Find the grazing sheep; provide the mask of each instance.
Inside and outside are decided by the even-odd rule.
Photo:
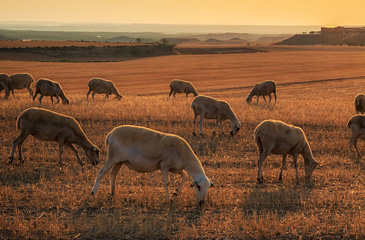
[[[228,103],[226,101],[222,101],[215,99],[211,97],[205,96],[200,95],[200,96],[194,98],[191,106],[194,112],[193,129],[193,134],[195,137],[195,127],[196,123],[197,115],[200,115],[200,135],[203,135],[202,127],[203,123],[203,119],[216,119],[216,124],[213,133],[214,136],[219,122],[221,123],[222,130],[222,134],[224,134],[223,125],[223,121],[227,119],[231,120],[231,130],[230,134],[233,135],[237,133],[240,129],[241,125],[235,114]]]
[[[95,93],[97,93],[101,94],[105,93],[105,99],[109,99],[109,95],[112,94],[114,94],[116,99],[120,100],[123,96],[120,94],[115,85],[112,81],[99,78],[93,78],[88,82],[89,90],[87,94],[87,100],[91,91],[93,91],[92,95],[93,101]]]
[[[10,77],[6,74],[0,74],[0,93],[3,90],[5,90],[5,97],[3,98],[7,99],[8,99],[8,98],[10,94]]]
[[[203,205],[208,189],[212,184],[206,175],[204,170],[199,160],[192,150],[188,143],[182,138],[176,135],[164,133],[143,127],[125,125],[113,129],[106,137],[106,143],[108,150],[108,157],[104,166],[98,172],[91,195],[96,195],[99,184],[103,176],[112,168],[110,180],[111,190],[111,194],[114,195],[115,189],[115,181],[116,175],[123,164],[134,171],[143,173],[155,171],[159,169],[162,173],[167,200],[170,201],[169,189],[168,191],[169,180],[168,176],[170,172],[182,175],[182,181],[179,187],[173,195],[177,196],[181,192],[188,175],[192,177],[194,181],[192,185],[196,193],[200,205]]]
[[[357,115],[360,111],[362,115],[365,111],[365,94],[358,94],[355,98],[355,108]]]
[[[255,130],[255,139],[259,150],[258,167],[258,174],[257,179],[260,184],[263,182],[262,166],[264,161],[268,156],[271,153],[278,155],[283,155],[283,159],[281,171],[279,177],[279,181],[281,181],[283,169],[286,163],[286,158],[287,154],[292,155],[293,157],[296,173],[297,184],[299,184],[298,164],[297,162],[298,154],[302,155],[304,159],[305,177],[307,182],[310,180],[314,169],[318,164],[313,157],[311,149],[304,133],[302,129],[285,123],[280,121],[272,120],[265,120],[258,125]]]
[[[35,94],[33,98],[33,103],[38,93],[41,95],[39,99],[40,105],[44,96],[50,96],[53,105],[53,97],[57,97],[57,105],[59,102],[59,96],[62,100],[63,104],[69,104],[69,100],[65,95],[63,90],[61,86],[58,82],[47,79],[39,79],[36,84],[36,90]]]
[[[11,155],[8,162],[12,163],[14,159],[14,154],[16,147],[18,147],[19,155],[19,160],[23,162],[21,147],[26,138],[30,135],[42,141],[54,141],[59,143],[59,164],[62,165],[62,160],[63,146],[65,145],[71,148],[74,152],[80,165],[84,165],[80,158],[76,149],[73,144],[79,145],[84,151],[91,164],[94,165],[98,164],[99,160],[99,149],[94,145],[90,141],[85,134],[78,122],[72,117],[41,108],[36,108],[29,108],[22,112],[19,116],[16,123],[17,129],[21,130],[20,134],[12,143]]]
[[[265,81],[254,85],[246,99],[247,103],[251,103],[252,99],[252,97],[256,95],[257,97],[257,104],[259,100],[259,96],[263,96],[264,99],[267,104],[266,98],[265,100],[265,95],[269,95],[269,104],[271,101],[271,93],[274,93],[275,100],[275,104],[277,99],[276,92],[276,83],[273,81]]]
[[[355,115],[349,120],[347,125],[348,129],[351,129],[352,134],[351,138],[349,142],[349,154],[351,158],[352,156],[352,145],[354,145],[357,153],[358,158],[361,158],[361,156],[360,152],[357,147],[357,141],[359,138],[363,140],[365,140],[365,116],[363,115]]]
[[[173,92],[173,94],[174,98],[176,93],[185,93],[187,98],[189,93],[193,93],[195,97],[198,96],[198,92],[197,91],[191,82],[175,79],[170,82],[170,86],[171,90],[169,94],[169,98]]]
[[[19,74],[14,74],[10,76],[11,82],[10,87],[11,85],[11,91],[14,98],[14,89],[16,89],[20,90],[26,88],[28,89],[30,96],[31,97],[33,97],[33,92],[31,88],[31,85],[34,80],[32,76],[30,74],[26,73],[17,73]]]

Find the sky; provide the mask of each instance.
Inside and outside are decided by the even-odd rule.
[[[195,24],[240,25],[361,25],[365,25],[365,0],[248,0],[182,0],[178,1],[170,0],[0,0],[0,22],[17,21],[40,21],[74,23],[141,23],[164,24]]]

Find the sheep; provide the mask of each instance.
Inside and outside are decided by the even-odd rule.
[[[9,160],[10,165],[13,162],[15,149],[18,147],[19,155],[19,159],[22,164],[24,162],[22,156],[21,147],[26,138],[30,135],[42,141],[54,141],[59,143],[59,164],[62,165],[62,160],[63,146],[65,145],[71,148],[71,149],[75,154],[80,165],[84,165],[80,158],[76,149],[73,144],[79,145],[84,151],[91,164],[94,165],[98,164],[99,160],[99,151],[98,147],[91,143],[87,136],[85,134],[78,122],[72,117],[54,112],[46,109],[32,107],[25,110],[19,115],[16,123],[17,129],[21,131],[20,135],[12,142],[11,154]]]
[[[355,108],[357,115],[360,111],[362,115],[365,111],[365,94],[358,94],[355,98]]]
[[[196,120],[198,115],[200,115],[200,135],[204,136],[203,135],[202,127],[203,123],[203,119],[216,119],[216,124],[213,133],[215,135],[217,127],[220,121],[222,129],[222,134],[224,134],[223,123],[224,120],[229,119],[231,122],[231,129],[230,133],[233,137],[240,129],[241,125],[235,114],[231,108],[231,106],[225,101],[221,101],[208,96],[201,95],[196,97],[195,97],[193,101],[191,106],[193,110],[194,114],[193,125],[193,135],[196,136],[195,131]]]
[[[347,128],[350,129],[351,129],[352,134],[351,138],[349,142],[349,154],[351,158],[352,156],[352,147],[354,144],[357,154],[358,158],[361,159],[361,154],[357,147],[357,141],[360,137],[361,140],[365,140],[365,115],[359,115],[361,114],[351,117],[347,124]]]
[[[3,90],[5,90],[5,95],[4,99],[8,99],[8,98],[10,94],[10,77],[6,74],[0,74],[0,93]]]
[[[304,159],[305,176],[306,182],[310,181],[313,171],[318,164],[318,163],[314,158],[310,146],[302,129],[285,123],[281,121],[271,120],[265,120],[258,125],[254,131],[256,143],[257,143],[259,153],[258,164],[258,174],[257,179],[260,184],[263,182],[262,166],[264,161],[268,156],[271,153],[278,155],[283,155],[282,166],[278,181],[282,181],[282,173],[286,163],[286,158],[287,154],[292,155],[296,172],[296,180],[299,185],[298,163],[297,162],[298,154],[302,155]]]
[[[185,93],[187,98],[189,93],[193,93],[195,97],[199,95],[197,91],[191,82],[182,80],[175,79],[170,82],[170,86],[171,92],[170,90],[169,97],[170,97],[173,92],[173,94],[174,98],[176,93]]]
[[[105,164],[98,172],[91,195],[95,195],[98,190],[99,184],[102,178],[111,168],[110,185],[111,195],[114,196],[116,176],[123,163],[130,169],[141,173],[152,172],[160,169],[162,173],[167,201],[171,201],[168,188],[169,182],[168,176],[170,172],[181,175],[182,181],[175,193],[172,195],[176,196],[181,192],[188,175],[192,177],[194,181],[191,187],[194,187],[200,206],[203,204],[209,187],[213,185],[207,176],[199,160],[192,150],[188,143],[182,138],[176,135],[164,133],[143,127],[128,125],[123,125],[113,129],[106,137],[106,143],[108,150],[108,157]]]
[[[38,93],[41,95],[39,99],[40,105],[42,102],[42,98],[45,96],[50,96],[53,105],[53,97],[57,97],[57,105],[59,102],[59,97],[61,97],[63,104],[69,104],[69,100],[65,95],[63,90],[61,86],[58,82],[47,79],[39,79],[36,84],[36,90],[35,94],[33,98],[33,103]]]
[[[28,89],[30,97],[33,97],[33,92],[31,88],[31,85],[34,81],[33,77],[30,74],[26,73],[18,73],[10,76],[11,82],[10,87],[11,85],[11,91],[14,98],[14,89],[16,89],[20,90],[26,88]]]
[[[112,81],[99,78],[92,78],[88,83],[89,90],[87,94],[87,99],[88,99],[90,92],[93,91],[92,95],[93,101],[95,93],[99,93],[100,94],[105,93],[105,99],[109,99],[109,95],[112,94],[114,94],[116,99],[121,100],[122,96],[123,97],[119,92],[115,85]]]
[[[249,103],[250,104],[252,100],[252,97],[256,95],[257,97],[257,105],[258,103],[260,95],[261,96],[263,96],[266,104],[267,102],[265,98],[265,95],[269,95],[269,103],[271,102],[272,96],[271,98],[271,93],[274,93],[275,100],[275,104],[277,99],[276,92],[276,83],[273,81],[268,80],[270,81],[265,81],[254,85],[246,99],[247,103]]]

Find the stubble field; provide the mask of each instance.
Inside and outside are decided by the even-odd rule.
[[[22,166],[15,160],[13,165],[7,165],[12,141],[19,133],[15,128],[16,117],[25,109],[32,106],[40,107],[37,101],[34,105],[25,91],[15,91],[16,99],[0,100],[0,238],[86,239],[133,238],[189,238],[300,239],[323,238],[328,239],[355,238],[365,238],[365,196],[364,159],[359,160],[349,158],[347,148],[350,135],[346,127],[347,120],[355,114],[353,100],[356,94],[364,91],[365,51],[315,49],[291,50],[249,54],[174,56],[144,59],[118,63],[50,63],[1,61],[1,71],[10,74],[17,72],[30,72],[35,79],[46,77],[60,82],[71,102],[69,106],[51,104],[49,98],[44,98],[42,107],[73,116],[78,120],[91,141],[101,149],[101,163],[95,167],[87,163],[82,169],[70,149],[65,150],[63,168],[57,165],[57,143],[41,142],[30,136],[23,145],[25,162]],[[215,187],[209,190],[208,200],[202,210],[198,207],[193,191],[187,183],[182,193],[173,204],[168,204],[165,199],[161,172],[141,174],[132,171],[123,166],[117,177],[116,197],[112,199],[109,195],[109,176],[105,176],[100,185],[98,194],[94,197],[90,194],[97,172],[106,161],[105,135],[115,127],[123,124],[131,124],[148,127],[161,131],[176,134],[186,139],[200,159],[208,177],[214,182]],[[304,185],[303,158],[299,158],[300,184],[295,185],[295,171],[290,157],[281,184],[278,180],[281,163],[281,156],[270,156],[264,163],[263,171],[265,182],[261,185],[257,184],[257,153],[253,135],[254,128],[264,119],[276,119],[302,127],[312,148],[314,156],[322,165],[314,171],[312,184]],[[190,107],[193,98],[177,95],[176,99],[168,98],[168,83],[173,77],[192,81],[200,93],[228,101],[242,123],[242,130],[232,138],[229,134],[212,136],[214,121],[206,121],[204,128],[205,138],[191,135],[193,113]],[[114,80],[124,98],[120,101],[104,101],[103,96],[97,95],[95,101],[86,101],[87,81],[94,76]],[[244,100],[253,83],[273,78],[278,84],[278,101],[276,105],[266,105],[261,98],[258,104],[247,105]],[[170,192],[180,183],[180,176],[170,175]],[[359,142],[358,149],[364,149],[364,142]],[[225,122],[225,130],[229,132],[229,123]]]

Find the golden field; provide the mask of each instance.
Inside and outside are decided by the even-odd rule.
[[[149,58],[123,62],[99,63],[60,63],[1,61],[1,72],[12,74],[18,72],[29,72],[35,79],[48,78],[60,82],[71,102],[69,106],[51,105],[49,97],[44,97],[42,107],[73,116],[78,120],[91,141],[101,149],[101,163],[95,167],[88,163],[83,168],[79,165],[72,151],[66,149],[63,157],[65,165],[58,167],[58,143],[42,142],[29,136],[23,145],[25,163],[21,166],[15,157],[13,166],[8,164],[12,140],[20,133],[15,128],[16,117],[25,109],[32,106],[39,107],[38,101],[33,104],[26,90],[15,91],[16,97],[8,100],[0,100],[0,185],[0,238],[9,239],[94,239],[127,238],[190,239],[194,238],[269,239],[365,239],[365,173],[364,158],[359,161],[348,157],[348,143],[350,135],[346,126],[347,120],[355,114],[353,99],[360,92],[364,92],[365,78],[365,52],[364,48],[326,47],[277,48],[269,46],[269,52],[246,54],[204,55],[183,55]],[[95,198],[90,194],[97,172],[106,161],[105,135],[115,127],[123,124],[133,124],[179,135],[186,139],[200,159],[208,177],[213,181],[215,187],[209,190],[208,200],[202,209],[198,207],[193,190],[186,184],[182,193],[173,204],[166,203],[161,173],[157,172],[142,174],[131,171],[124,166],[117,177],[116,197],[112,199],[109,195],[109,176],[105,175]],[[322,165],[313,172],[313,184],[304,185],[303,159],[299,158],[300,184],[295,185],[295,171],[290,157],[281,184],[278,180],[281,164],[281,156],[271,156],[265,161],[263,169],[264,185],[257,184],[257,152],[253,134],[254,128],[264,119],[276,119],[302,127],[312,148],[314,156]],[[228,101],[242,123],[242,130],[232,138],[229,134],[212,136],[214,121],[205,121],[204,131],[207,137],[195,137],[191,134],[193,113],[190,107],[193,98],[178,94],[176,98],[168,98],[169,82],[174,78],[181,78],[192,82],[200,93]],[[121,101],[104,101],[102,95],[96,95],[95,101],[86,101],[87,83],[91,77],[102,77],[114,81],[124,97]],[[278,82],[278,100],[276,105],[267,105],[260,99],[259,104],[247,105],[245,98],[253,84],[268,79]],[[170,193],[179,183],[181,178],[170,173]],[[364,151],[364,142],[359,141],[358,148]],[[229,123],[225,122],[225,130],[229,133]]]

